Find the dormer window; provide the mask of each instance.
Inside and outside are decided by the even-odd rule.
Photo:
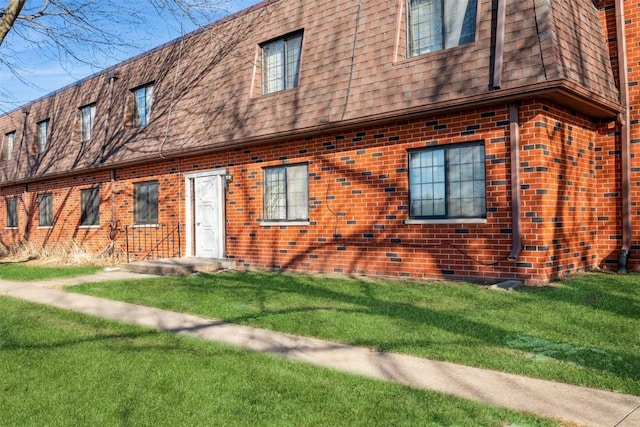
[[[133,99],[133,104],[132,108],[133,116],[133,126],[136,127],[145,126],[149,124],[152,105],[153,102],[154,84],[148,84],[137,88],[132,91]]]
[[[263,62],[262,89],[263,94],[267,94],[283,90],[297,87],[300,68],[300,61],[303,33],[300,31],[272,41],[265,43],[261,45]]]
[[[95,103],[84,106],[80,110],[80,136],[81,142],[85,142],[91,139],[92,130],[95,118],[96,108],[96,104]]]
[[[45,151],[47,144],[48,137],[49,133],[49,119],[47,119],[37,123],[37,132],[36,139],[37,148],[36,146],[37,153],[41,153]]]
[[[408,45],[409,56],[415,56],[457,46],[475,41],[477,12],[477,0],[408,0],[407,12],[408,16]]]
[[[11,160],[13,152],[15,140],[15,130],[4,135],[2,146],[0,153],[0,160],[3,160],[7,161]]]

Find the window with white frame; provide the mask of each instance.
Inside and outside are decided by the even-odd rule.
[[[478,142],[470,144],[459,144],[415,150],[409,152],[409,193],[410,215],[411,219],[445,219],[468,218],[486,218],[485,165],[484,143]]]
[[[134,207],[135,211],[134,218],[136,224],[158,224],[158,181],[151,181],[134,184]]]
[[[96,105],[97,104],[93,103],[80,108],[80,136],[81,142],[85,142],[91,139],[92,132],[95,118],[96,110]]]
[[[6,220],[8,228],[18,228],[18,201],[17,197],[6,198]]]
[[[148,125],[150,118],[151,110],[153,101],[154,85],[152,84],[148,84],[137,88],[132,91],[133,99],[133,126],[139,127]]]
[[[409,56],[415,56],[472,42],[475,40],[477,12],[477,0],[407,0],[407,27]]]
[[[36,137],[37,141],[36,140],[37,146],[37,152],[40,153],[44,152],[46,148],[49,132],[49,126],[50,122],[49,119],[41,121],[37,123],[37,133]]]
[[[287,89],[293,88],[298,86],[302,40],[303,32],[297,32],[261,45],[263,62],[262,86],[263,95]]]
[[[38,196],[39,216],[39,226],[44,227],[51,227],[53,224],[53,216],[52,195],[48,193],[45,193]]]
[[[269,221],[283,221],[308,220],[308,168],[307,164],[301,164],[267,168],[264,170],[264,220]]]
[[[99,187],[81,190],[81,226],[90,226],[99,224],[99,214],[100,202]]]
[[[4,135],[2,143],[2,148],[0,152],[0,160],[8,161],[11,160],[13,152],[15,141],[15,130]]]

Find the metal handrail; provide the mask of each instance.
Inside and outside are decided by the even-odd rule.
[[[132,225],[125,226],[127,262],[144,260],[181,257],[181,227],[179,223],[173,224]]]

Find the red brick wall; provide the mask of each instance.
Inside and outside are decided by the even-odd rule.
[[[113,197],[110,171],[103,171],[95,173],[45,181],[3,189],[0,195],[0,226],[3,230],[1,244],[10,247],[27,240],[34,247],[41,246],[51,248],[57,245],[62,249],[69,248],[69,244],[76,243],[93,253],[99,254],[106,250],[111,241],[110,228],[112,221],[116,221],[119,232],[115,235],[117,249],[121,254],[127,249],[123,233],[126,226],[131,227],[134,223],[134,183],[159,180],[159,224],[177,224],[184,221],[183,185],[177,161],[167,161],[159,164],[150,164],[118,170],[114,174]],[[99,226],[81,226],[81,190],[99,187],[100,201]],[[39,215],[38,196],[45,193],[51,194],[53,203],[53,227],[43,227],[39,226]],[[18,195],[18,226],[16,230],[7,228],[6,199]],[[130,250],[135,254],[137,250],[132,246]],[[112,218],[112,210],[116,214]]]
[[[241,167],[241,177],[235,179],[228,197],[228,254],[238,259],[241,266],[307,270],[348,273],[387,274],[415,277],[516,277],[532,281],[544,281],[560,275],[590,268],[598,264],[595,159],[597,133],[594,125],[584,118],[540,103],[530,103],[521,108],[522,137],[521,142],[522,200],[524,252],[516,263],[505,261],[511,246],[510,163],[507,108],[488,109],[428,118],[375,129],[360,129],[336,135],[251,150],[242,158],[233,162]],[[407,225],[407,150],[431,144],[458,143],[484,139],[486,152],[487,224],[449,224]],[[286,162],[294,163],[310,161],[311,226],[261,228],[256,220],[261,216],[261,168]],[[252,165],[248,158],[259,159],[262,163]]]
[[[350,131],[270,146],[257,147],[238,153],[232,158],[234,181],[227,195],[227,253],[238,260],[238,266],[346,273],[384,274],[417,277],[497,276],[506,270],[483,267],[480,263],[493,263],[509,253],[510,233],[500,233],[508,228],[506,166],[504,149],[507,126],[507,111],[502,108],[497,110],[485,110],[397,123],[382,127],[354,129]],[[484,140],[487,157],[487,188],[489,212],[486,224],[405,225],[408,214],[407,150],[428,145],[466,142]],[[309,163],[310,226],[266,227],[258,225],[262,214],[262,167],[303,162]]]
[[[235,259],[239,268],[260,268],[339,273],[358,273],[423,278],[520,278],[534,283],[597,266],[618,247],[615,189],[604,191],[608,184],[614,186],[615,152],[610,153],[612,138],[606,125],[591,122],[587,118],[545,101],[531,101],[520,106],[523,252],[515,263],[506,260],[512,245],[508,108],[503,106],[428,117],[276,143],[229,150],[198,157],[165,161],[115,170],[114,206],[120,230],[134,223],[133,184],[156,179],[159,183],[159,224],[185,223],[184,173],[224,168],[234,177],[226,192],[226,255]],[[419,147],[479,141],[485,141],[486,167],[487,221],[482,224],[408,224],[408,187],[407,150]],[[5,231],[3,244],[12,244],[24,234],[30,240],[48,245],[75,240],[98,254],[109,245],[109,225],[111,221],[111,173],[103,172],[45,182],[3,189],[1,210],[5,210],[4,196],[19,194],[25,203],[20,215],[20,233]],[[309,226],[261,226],[263,167],[296,163],[309,163]],[[80,189],[101,186],[100,227],[80,227]],[[53,194],[55,225],[50,228],[38,228],[36,198],[44,191]],[[122,232],[115,241],[120,251],[126,247]],[[0,225],[5,225],[6,215],[1,214]],[[187,253],[182,236],[182,254]]]
[[[16,130],[16,157],[1,168],[0,212],[1,242],[9,247],[23,240],[47,246],[76,241],[97,254],[109,246],[112,221],[120,231],[134,223],[134,183],[158,180],[160,224],[185,223],[184,173],[224,168],[235,178],[226,193],[226,254],[236,259],[239,267],[426,277],[522,278],[535,283],[596,266],[615,269],[622,240],[619,127],[610,121],[598,122],[546,100],[527,101],[520,107],[523,251],[516,263],[505,260],[512,247],[511,192],[508,109],[503,105],[333,132],[325,127],[345,119],[374,121],[441,106],[461,108],[458,103],[499,95],[500,91],[488,91],[491,1],[481,1],[478,40],[474,44],[405,60],[395,54],[402,37],[403,2],[373,3],[359,12],[355,3],[346,8],[339,2],[317,3],[310,8],[300,2],[280,1],[217,27],[225,36],[215,51],[206,32],[199,33],[181,43],[167,46],[119,65],[113,87],[103,73],[30,105],[27,117],[20,110],[0,117],[1,134]],[[503,87],[512,91],[569,73],[568,81],[612,101],[615,94],[606,83],[619,77],[613,0],[596,2],[615,78],[602,77],[609,73],[591,17],[592,6],[565,1],[554,3],[554,22],[536,16],[531,6],[515,2],[508,6]],[[404,224],[408,216],[407,150],[433,144],[453,144],[484,140],[486,156],[487,221],[481,224]],[[309,226],[261,226],[263,167],[298,162],[309,163],[310,221]],[[245,58],[257,57],[259,43],[300,28],[306,29],[299,89],[259,97],[247,83],[260,69]],[[637,160],[640,148],[640,50],[639,5],[625,1],[631,110],[633,248],[629,266],[640,269],[640,206],[640,165]],[[153,81],[156,85],[153,116],[148,128],[129,127],[130,88]],[[80,190],[99,185],[102,204],[99,227],[80,227]],[[77,107],[98,101],[95,136],[88,144],[79,143]],[[50,147],[39,157],[27,155],[23,145],[33,140],[36,121],[51,118]],[[37,197],[44,192],[53,194],[54,227],[38,227]],[[19,196],[19,228],[6,229],[6,197]],[[190,158],[159,160],[164,154],[216,148],[218,152]],[[136,159],[145,160],[145,165],[118,167],[112,171],[79,172]],[[556,25],[556,37],[540,41],[537,30]],[[79,175],[38,181],[43,174],[62,174],[75,169]],[[316,135],[283,140],[285,131]],[[122,232],[115,237],[119,251],[127,247]],[[147,236],[153,227],[136,227],[133,232]],[[353,51],[356,23],[363,33]],[[246,145],[271,135],[279,140]],[[574,24],[584,18],[590,22],[582,31]],[[226,143],[244,148],[223,150]],[[570,107],[573,98],[561,100]],[[589,51],[583,56],[576,46]],[[264,24],[248,25],[256,19]]]
[[[75,242],[83,244],[88,250],[98,253],[105,248],[102,237],[103,231],[107,226],[109,219],[106,215],[107,211],[107,202],[110,196],[109,176],[107,172],[100,172],[81,176],[35,183],[4,189],[1,195],[2,199],[2,211],[0,215],[0,222],[5,231],[2,235],[2,243],[6,246],[13,246],[22,241],[27,241],[35,247],[41,246],[50,247],[62,244],[61,249],[69,248],[69,244]],[[81,209],[80,200],[80,190],[95,186],[100,186],[101,209],[100,226],[85,227],[80,224]],[[39,225],[39,207],[38,200],[39,196],[46,193],[52,195],[54,225],[50,227],[43,227]],[[6,230],[6,197],[18,196],[18,230]]]
[[[523,228],[525,249],[522,255],[531,266],[531,273],[542,278],[556,277],[597,266],[599,255],[599,243],[602,238],[598,228],[598,219],[601,215],[600,196],[597,191],[596,156],[600,149],[597,145],[598,135],[595,125],[585,118],[564,110],[540,103],[531,103],[522,108],[523,117],[521,155]]]

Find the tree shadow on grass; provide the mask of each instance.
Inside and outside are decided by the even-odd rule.
[[[209,346],[197,348],[192,345],[185,345],[181,340],[190,338],[171,334],[172,331],[152,330],[144,330],[139,332],[117,333],[98,333],[80,338],[70,338],[47,340],[42,340],[38,342],[26,342],[18,336],[9,336],[5,333],[0,343],[0,354],[19,352],[56,350],[97,343],[107,347],[111,350],[116,350],[120,352],[134,353],[152,351],[195,354],[210,357],[222,352],[214,347]]]
[[[69,338],[60,340],[56,340],[44,342],[40,341],[36,342],[26,342],[18,336],[12,336],[5,332],[0,343],[0,352],[11,351],[23,351],[36,350],[55,349],[73,346],[88,343],[92,343],[102,341],[127,340],[142,338],[148,336],[156,335],[160,332],[151,331],[147,332],[133,333],[105,334],[97,334],[81,338]]]
[[[583,280],[579,277],[565,281],[558,287],[554,286],[531,288],[526,288],[522,291],[536,299],[542,298],[553,302],[562,301],[573,305],[586,307],[598,310],[604,310],[616,315],[629,318],[640,319],[640,275],[631,274],[623,277],[605,274],[589,275],[588,280]]]
[[[254,273],[251,277],[235,273],[227,285],[238,293],[240,286],[258,298],[259,302],[259,312],[225,318],[224,320],[233,323],[250,323],[271,317],[304,313],[310,321],[314,321],[310,313],[328,309],[323,307],[322,299],[352,306],[343,308],[330,308],[336,315],[347,314],[354,314],[366,316],[381,316],[416,324],[426,325],[460,337],[466,337],[468,341],[460,343],[469,346],[484,345],[505,351],[520,351],[541,359],[550,358],[595,370],[609,372],[624,379],[640,380],[640,356],[631,353],[606,351],[590,347],[587,342],[582,346],[550,340],[542,336],[535,336],[524,331],[520,333],[514,331],[465,318],[459,314],[417,305],[410,301],[406,303],[390,302],[376,297],[375,284],[362,281],[358,283],[361,294],[355,295],[331,289],[323,285],[321,279],[299,279],[292,275],[270,275],[257,286]],[[319,300],[318,306],[307,304],[281,309],[268,309],[267,292],[297,294],[306,298]],[[393,351],[408,347],[408,342],[404,336],[390,336],[388,340],[366,339],[356,339],[352,344]],[[428,340],[409,341],[410,345],[427,348],[438,344]],[[542,298],[554,300],[557,293],[550,289],[538,291]],[[202,276],[203,281],[211,280],[218,284],[227,279],[219,276]],[[580,297],[577,302],[566,296],[566,302],[573,304],[580,304]],[[294,329],[285,332],[295,333]],[[627,309],[619,311],[626,313]],[[326,338],[333,338],[327,334]]]

